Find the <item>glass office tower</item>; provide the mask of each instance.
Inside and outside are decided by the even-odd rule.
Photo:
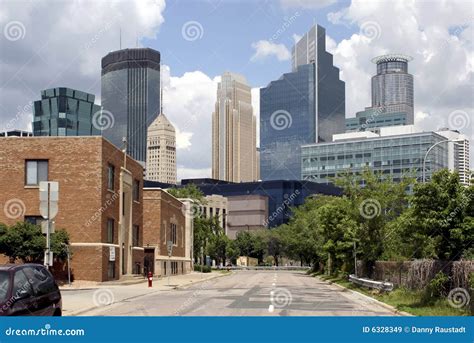
[[[94,104],[95,95],[68,88],[60,87],[41,91],[41,100],[35,101],[33,111],[33,136],[80,136],[101,135],[100,128],[93,125],[94,114],[100,114],[101,106]]]
[[[284,74],[279,80],[273,81],[266,87],[260,89],[260,172],[262,180],[299,180],[301,176],[301,145],[306,144],[331,141],[333,134],[345,132],[345,83],[339,79],[339,69],[333,65],[333,56],[325,50],[325,29],[319,26],[314,26],[295,46],[293,50],[293,72]]]
[[[127,140],[127,152],[135,159],[142,162],[146,162],[147,129],[160,112],[160,53],[150,48],[135,48],[116,51],[107,54],[102,60],[102,72],[101,97],[104,115],[111,115],[114,120],[114,126],[103,131],[103,135],[119,148],[123,148],[123,138]]]
[[[412,57],[399,54],[391,54],[377,57],[371,60],[376,64],[377,74],[372,77],[372,108],[377,108],[382,107],[386,113],[403,112],[407,112],[407,124],[410,125],[414,124],[414,95],[413,76],[408,73],[408,62],[412,60]]]

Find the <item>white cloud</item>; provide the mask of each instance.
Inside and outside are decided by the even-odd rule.
[[[269,56],[275,56],[280,61],[285,61],[290,59],[291,55],[289,51],[284,44],[278,44],[270,42],[266,40],[260,40],[260,41],[252,43],[252,48],[255,49],[255,54],[251,57],[251,61],[255,61],[262,60]]]
[[[220,80],[220,76],[212,78],[200,71],[187,72],[180,76],[171,76],[169,66],[162,65],[163,103],[163,110],[168,119],[172,122],[175,127],[177,136],[177,153],[178,179],[187,178],[191,176],[198,177],[202,176],[204,172],[210,168],[211,164],[211,140],[212,114],[216,100],[217,84]],[[195,175],[191,174],[194,169]]]
[[[319,9],[333,4],[336,3],[336,0],[280,0],[282,7],[287,8],[299,7],[303,8],[312,9]]]
[[[389,7],[384,2],[353,0],[350,6],[332,14],[328,19],[349,26],[359,28],[359,32],[339,42],[336,46],[328,45],[334,54],[334,64],[341,69],[341,74],[346,83],[346,116],[351,117],[358,111],[371,104],[370,95],[370,79],[375,73],[375,65],[369,60],[378,55],[392,53],[401,53],[413,56],[413,60],[409,65],[409,72],[414,75],[416,125],[422,130],[434,130],[447,125],[447,118],[450,112],[457,110],[472,114],[472,88],[474,77],[472,21],[473,12],[472,3],[465,1],[435,2],[423,2],[411,0],[392,1]],[[461,130],[473,138],[474,132],[472,125]]]
[[[294,43],[296,43],[303,37],[302,35],[294,34],[292,36]]]

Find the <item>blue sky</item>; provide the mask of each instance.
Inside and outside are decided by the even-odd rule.
[[[119,33],[122,29],[122,48],[139,46],[150,47],[161,51],[165,113],[177,130],[177,152],[178,178],[205,177],[211,175],[211,120],[220,75],[227,70],[243,74],[252,88],[252,101],[255,116],[259,119],[259,89],[291,69],[290,53],[295,37],[303,35],[315,22],[326,28],[326,48],[334,57],[334,65],[340,69],[340,76],[346,86],[346,118],[371,105],[370,81],[376,69],[370,60],[376,56],[389,53],[400,53],[412,56],[408,71],[414,75],[415,99],[415,125],[418,130],[436,130],[443,127],[459,130],[474,141],[474,24],[474,8],[471,0],[377,0],[276,0],[270,1],[180,0],[87,0],[69,1],[3,0],[0,11],[0,130],[11,128],[27,129],[31,127],[32,102],[40,98],[40,91],[47,88],[66,86],[95,94],[100,104],[100,61],[108,52],[119,49]],[[474,148],[470,158],[474,160]]]
[[[342,25],[334,25],[328,22],[326,13],[343,8],[348,2],[336,3],[321,9],[310,9],[298,7],[283,8],[278,1],[180,1],[168,2],[163,14],[165,21],[161,27],[156,39],[144,39],[141,43],[145,46],[149,46],[161,51],[163,63],[170,66],[174,75],[181,75],[186,71],[200,70],[211,76],[220,75],[225,69],[244,74],[252,87],[263,86],[291,69],[289,61],[278,61],[276,57],[255,63],[249,61],[254,52],[250,44],[259,40],[269,40],[284,23],[289,18],[297,13],[298,17],[282,35],[274,43],[283,44],[290,49],[293,44],[293,34],[303,35],[315,21],[321,25],[327,28],[332,37],[338,41],[349,36],[354,32],[358,31],[358,27],[349,27]],[[181,29],[187,21],[198,21],[203,27],[202,38],[194,41],[183,40]]]

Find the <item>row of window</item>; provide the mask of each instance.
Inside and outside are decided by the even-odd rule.
[[[112,218],[108,218],[107,223],[107,243],[114,244],[115,236],[115,220]],[[138,225],[133,225],[132,228],[132,246],[139,246],[140,228]]]

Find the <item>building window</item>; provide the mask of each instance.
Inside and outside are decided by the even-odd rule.
[[[177,228],[176,224],[172,223],[170,224],[171,232],[171,239],[174,245],[175,244],[176,246],[177,242]]]
[[[115,261],[109,261],[108,264],[108,279],[111,280],[115,279]]]
[[[132,238],[132,245],[135,246],[139,246],[139,226],[137,225],[133,225]]]
[[[114,166],[109,164],[108,167],[108,189],[110,190],[114,190],[115,171],[115,167]]]
[[[109,218],[107,221],[107,243],[113,243],[114,241],[114,219]]]
[[[42,181],[48,181],[48,160],[26,160],[26,166],[25,181],[26,185],[38,185]]]
[[[41,226],[42,223],[45,219],[41,216],[25,216],[24,221],[31,224]]]
[[[133,185],[133,200],[135,201],[139,201],[140,191],[140,181],[138,180],[134,180]]]

